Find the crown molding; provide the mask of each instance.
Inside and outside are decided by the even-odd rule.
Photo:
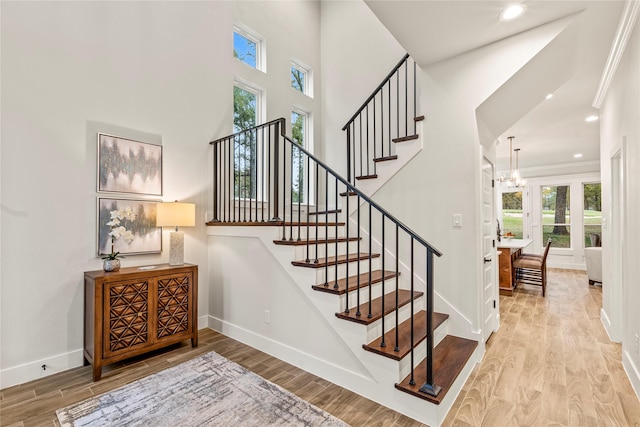
[[[627,43],[632,34],[637,17],[640,12],[640,0],[630,0],[626,2],[612,45],[597,91],[592,104],[596,108],[600,108],[608,91],[624,53]]]

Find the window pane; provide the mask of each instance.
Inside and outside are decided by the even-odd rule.
[[[502,232],[503,236],[521,239],[523,236],[523,223],[522,200],[522,192],[508,192],[502,194]]]
[[[247,64],[256,69],[257,51],[257,43],[242,35],[234,31],[234,49],[233,53],[234,57]]]
[[[250,131],[237,136],[234,141],[234,171],[235,181],[234,190],[235,196],[241,198],[256,199],[256,162],[257,150],[256,145],[255,132]],[[234,133],[250,128],[256,125],[257,101],[258,95],[254,93],[236,86],[234,86]]]
[[[234,86],[234,134],[242,130],[247,129],[256,125],[257,101],[257,94],[236,86]]]
[[[596,246],[601,246],[601,226],[602,222],[601,201],[601,183],[595,184],[584,184],[584,210],[583,215],[584,229],[585,247]]]
[[[570,236],[571,232],[570,221],[570,213],[569,209],[570,203],[570,190],[569,186],[550,186],[546,187],[542,187],[542,213],[543,235],[543,243],[545,246],[548,239],[552,239],[552,246],[558,248],[567,248],[571,247]]]
[[[293,202],[305,202],[305,189],[306,175],[305,171],[306,167],[306,156],[299,150],[293,149],[293,168],[292,172],[293,194]],[[292,129],[292,138],[295,143],[300,146],[305,147],[306,143],[305,139],[306,131],[307,115],[303,113],[292,111],[291,115]]]
[[[291,84],[293,88],[303,93],[305,92],[305,84],[306,74],[304,71],[292,66],[291,69]]]

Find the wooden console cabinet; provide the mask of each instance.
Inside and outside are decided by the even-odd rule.
[[[119,272],[90,271],[84,273],[85,292],[84,297],[85,314],[84,327],[84,358],[93,365],[93,378],[95,382],[101,378],[102,366],[189,339],[193,347],[197,347],[197,291],[198,269],[196,265],[171,266],[164,264],[151,266],[122,268]]]

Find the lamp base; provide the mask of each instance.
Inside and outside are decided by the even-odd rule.
[[[169,265],[174,266],[184,265],[184,233],[181,231],[174,231],[170,233],[170,250]]]

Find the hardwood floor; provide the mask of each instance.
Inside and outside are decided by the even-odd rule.
[[[600,322],[601,287],[589,287],[584,272],[549,269],[547,298],[542,298],[538,287],[518,287],[513,297],[500,296],[501,328],[489,341],[483,362],[476,367],[445,421],[445,426],[640,426],[640,405],[622,368],[620,344],[610,343]],[[105,367],[102,380],[95,383],[91,381],[91,367],[81,367],[0,391],[0,426],[58,426],[54,410],[93,395],[102,393],[210,351],[215,351],[283,387],[354,426],[406,427],[423,426],[416,421],[214,331],[206,329],[199,332],[199,348],[192,349],[188,342]]]
[[[500,296],[501,327],[489,340],[482,363],[477,365],[445,420],[444,426],[640,426],[640,404],[623,369],[621,361],[621,345],[610,342],[599,318],[599,312],[602,305],[602,288],[588,285],[586,273],[578,271],[548,269],[547,298],[542,298],[539,286],[519,286],[512,297]]]

